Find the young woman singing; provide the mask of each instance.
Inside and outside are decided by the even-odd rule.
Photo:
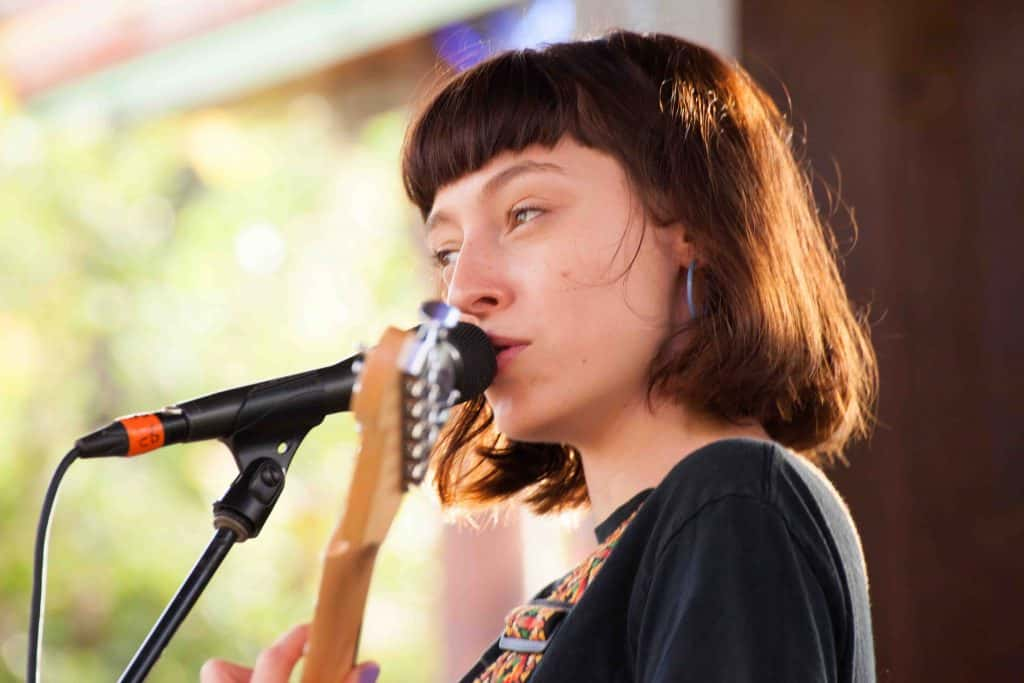
[[[541,513],[589,505],[597,520],[598,549],[576,569],[551,583],[495,627],[496,640],[462,681],[638,681],[874,681],[874,659],[866,573],[856,529],[842,501],[819,469],[869,430],[878,371],[865,326],[850,304],[840,277],[834,238],[817,213],[807,177],[794,157],[790,127],[773,103],[740,67],[677,37],[616,32],[593,40],[504,53],[449,79],[409,128],[402,168],[409,197],[421,211],[448,302],[488,333],[498,352],[499,374],[485,394],[456,412],[433,456],[433,478],[445,505],[479,506],[515,499]],[[204,669],[203,681],[284,681],[300,655],[305,632],[299,627],[262,655],[254,670],[212,660]],[[377,668],[367,664],[351,676],[375,677]]]

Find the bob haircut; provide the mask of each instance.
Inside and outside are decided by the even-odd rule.
[[[869,434],[877,388],[877,364],[864,315],[854,312],[839,274],[835,236],[819,217],[808,176],[794,156],[791,127],[770,99],[738,65],[728,63],[709,50],[673,36],[615,31],[597,39],[501,53],[444,81],[409,127],[403,153],[403,180],[408,195],[426,219],[439,189],[482,167],[498,154],[537,144],[552,148],[565,135],[582,145],[607,153],[619,162],[655,230],[681,222],[697,254],[696,303],[699,315],[668,336],[650,365],[648,393],[696,407],[733,421],[756,418],[774,440],[821,466],[840,458],[849,440]],[[430,468],[443,504],[472,508],[518,497],[537,513],[578,508],[589,503],[580,454],[572,445],[516,442],[498,433],[483,395],[457,408],[438,441]]]

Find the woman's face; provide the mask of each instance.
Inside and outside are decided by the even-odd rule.
[[[499,373],[485,394],[494,412],[497,428],[513,440],[581,444],[612,425],[627,412],[644,408],[649,364],[673,324],[682,321],[681,276],[690,254],[681,226],[643,228],[642,204],[632,193],[623,170],[614,158],[564,138],[552,149],[534,145],[519,153],[502,153],[479,170],[439,189],[427,225],[427,245],[440,259],[449,302],[489,334],[496,346],[515,345],[499,354]]]

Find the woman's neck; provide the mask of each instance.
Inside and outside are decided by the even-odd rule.
[[[574,443],[581,455],[595,523],[602,521],[639,491],[657,486],[673,466],[689,454],[707,444],[726,438],[747,437],[766,440],[770,438],[761,425],[752,420],[736,424],[674,404],[660,403],[652,412],[644,402],[632,409],[619,412],[614,420],[605,420],[600,429],[591,431],[592,438],[583,443]]]

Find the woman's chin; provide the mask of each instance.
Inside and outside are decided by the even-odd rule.
[[[495,413],[495,428],[509,440],[527,443],[560,443],[550,421],[530,420],[523,416],[517,416]]]

